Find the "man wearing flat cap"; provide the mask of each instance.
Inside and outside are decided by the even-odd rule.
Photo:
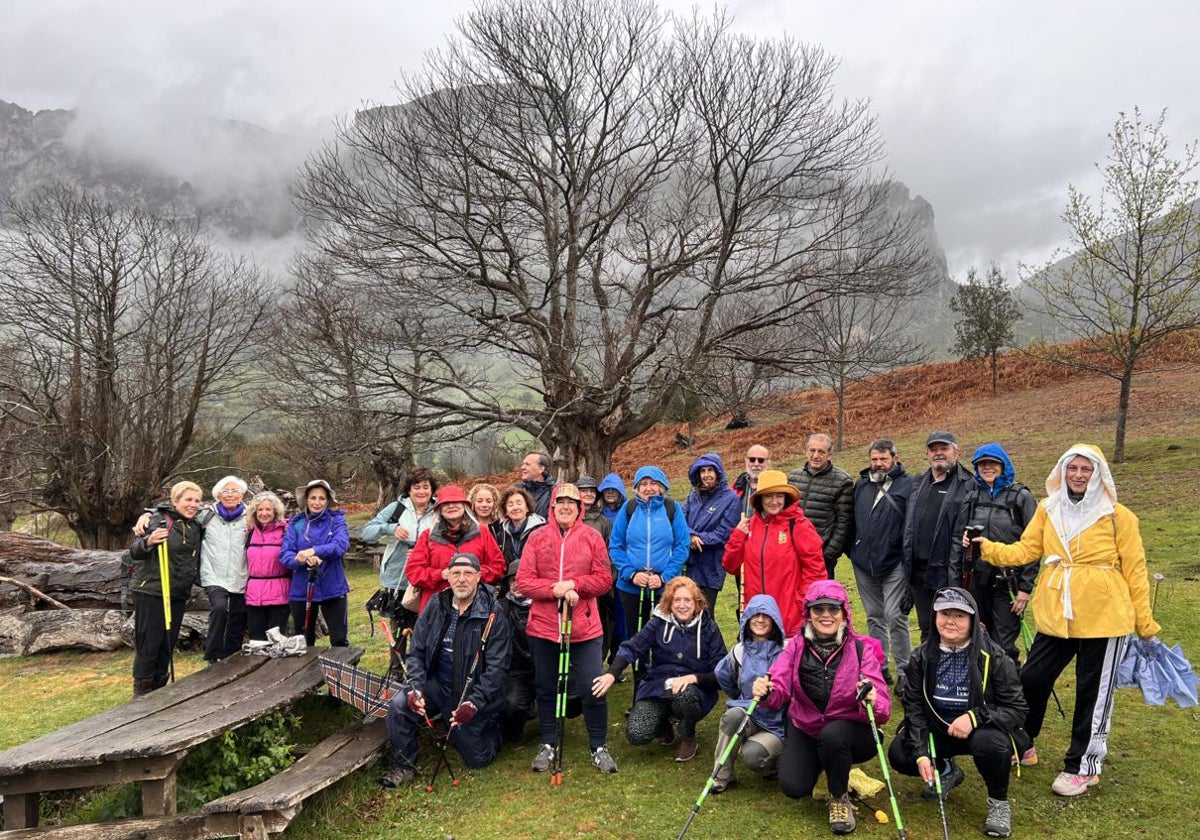
[[[959,450],[957,438],[951,431],[932,432],[926,439],[926,452],[930,467],[915,479],[911,488],[906,516],[903,546],[904,563],[907,569],[922,640],[928,638],[934,593],[949,585],[948,570],[954,536],[953,525],[961,502],[974,483],[973,475],[959,463]]]
[[[475,769],[489,765],[501,747],[500,713],[504,706],[504,692],[511,650],[511,629],[505,616],[498,610],[494,590],[481,584],[480,561],[473,553],[454,553],[449,562],[446,575],[450,588],[434,595],[421,613],[413,630],[406,662],[409,680],[390,702],[386,724],[392,749],[390,769],[380,781],[386,787],[399,787],[414,778],[418,754],[418,730],[432,722],[440,733],[445,733],[468,767]]]

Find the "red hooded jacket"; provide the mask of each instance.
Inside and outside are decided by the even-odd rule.
[[[606,545],[598,531],[584,522],[582,515],[564,535],[550,512],[552,520],[531,533],[522,553],[515,585],[519,592],[532,600],[526,632],[530,637],[557,641],[559,636],[558,601],[552,593],[553,585],[562,580],[573,580],[580,599],[573,610],[571,641],[582,642],[600,637],[603,632],[595,599],[612,587],[612,573]]]

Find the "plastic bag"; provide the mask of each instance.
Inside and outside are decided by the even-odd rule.
[[[1140,687],[1147,705],[1164,705],[1167,699],[1172,699],[1182,708],[1198,706],[1198,679],[1194,669],[1184,653],[1180,644],[1169,647],[1159,639],[1144,640],[1133,637],[1118,668],[1118,687]]]

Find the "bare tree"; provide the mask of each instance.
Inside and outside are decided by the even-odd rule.
[[[785,39],[757,41],[733,34],[725,17],[668,22],[645,0],[515,0],[480,4],[460,22],[459,35],[403,85],[405,104],[365,111],[340,129],[337,142],[309,160],[297,195],[312,223],[312,244],[346,274],[394,295],[396,302],[445,319],[445,354],[420,374],[426,404],[478,422],[512,425],[535,435],[569,472],[604,470],[613,449],[658,421],[679,390],[717,357],[772,328],[794,326],[801,313],[838,289],[866,292],[904,272],[840,274],[829,270],[829,257],[852,230],[864,260],[913,267],[925,256],[906,223],[882,213],[879,135],[865,103],[837,101],[831,89],[836,62],[818,48]],[[720,319],[718,313],[764,304],[757,319]]]
[[[1022,316],[1015,294],[1008,286],[999,268],[993,263],[988,270],[986,280],[981,282],[974,267],[968,270],[966,283],[960,286],[950,302],[950,308],[963,316],[955,326],[956,337],[953,350],[965,359],[986,356],[990,361],[992,395],[996,396],[998,381],[998,352],[1013,342],[1016,323]]]
[[[216,254],[192,224],[164,220],[135,211],[118,210],[63,187],[11,205],[6,220],[10,232],[0,267],[0,328],[14,347],[14,359],[0,368],[4,415],[21,427],[34,469],[28,476],[30,497],[39,507],[64,514],[84,548],[117,548],[127,541],[129,526],[169,476],[186,466],[204,410],[235,399],[251,380],[254,343],[260,335],[266,295],[261,276],[249,263]]]
[[[1196,181],[1191,177],[1196,165],[1196,144],[1186,145],[1182,158],[1171,157],[1164,128],[1165,110],[1153,123],[1145,123],[1137,109],[1131,117],[1122,112],[1109,135],[1111,146],[1106,165],[1097,167],[1103,177],[1100,197],[1095,202],[1072,185],[1063,217],[1071,241],[1070,258],[1060,267],[1047,266],[1026,281],[1040,299],[1039,311],[1068,325],[1083,338],[1082,352],[1070,346],[1038,347],[1037,354],[1052,361],[1103,374],[1119,382],[1113,462],[1123,462],[1133,376],[1152,347],[1174,333],[1200,326],[1200,213]]]

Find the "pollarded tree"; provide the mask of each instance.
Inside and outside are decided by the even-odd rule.
[[[986,279],[981,281],[973,267],[968,270],[966,283],[959,286],[949,304],[951,309],[962,316],[955,326],[955,342],[952,350],[964,359],[983,357],[989,358],[990,364],[992,395],[996,396],[998,381],[998,355],[1001,349],[1012,345],[1016,323],[1022,316],[1015,294],[1007,285],[1004,277],[997,265],[991,264]]]
[[[443,318],[442,358],[422,371],[422,400],[467,419],[516,426],[537,437],[570,473],[603,471],[613,450],[659,420],[679,389],[721,353],[752,345],[763,331],[796,328],[806,310],[836,289],[859,292],[917,270],[926,253],[907,222],[882,212],[881,142],[866,103],[838,101],[831,89],[836,62],[818,48],[786,39],[756,40],[732,34],[726,18],[669,21],[647,1],[517,0],[481,3],[460,22],[458,36],[427,61],[424,73],[403,83],[404,104],[366,110],[340,129],[336,142],[308,162],[297,195],[311,221],[312,243],[346,275],[392,295],[391,309]],[[847,231],[853,231],[863,259],[892,271],[841,275],[830,258]],[[718,317],[722,309],[761,313],[742,320]],[[786,359],[793,350],[784,343],[774,355]]]
[[[1186,145],[1182,158],[1171,157],[1164,128],[1165,110],[1153,123],[1145,123],[1136,108],[1131,117],[1121,112],[1110,133],[1111,147],[1107,164],[1099,168],[1103,178],[1100,197],[1095,202],[1072,185],[1063,217],[1071,243],[1069,258],[1061,268],[1046,267],[1027,281],[1040,298],[1039,309],[1083,337],[1084,356],[1067,347],[1042,347],[1037,353],[1049,360],[1109,376],[1119,382],[1113,462],[1123,462],[1132,380],[1149,350],[1171,334],[1200,326],[1200,208],[1196,181],[1191,177],[1196,165],[1196,144]]]
[[[63,513],[84,548],[118,548],[128,543],[130,526],[166,480],[187,465],[205,409],[236,400],[251,380],[268,289],[254,266],[214,252],[194,224],[117,209],[63,187],[11,204],[5,219],[8,231],[0,269],[0,330],[14,349],[14,357],[0,368],[0,406],[9,421],[23,428],[22,439],[29,448],[28,497],[38,507]]]

